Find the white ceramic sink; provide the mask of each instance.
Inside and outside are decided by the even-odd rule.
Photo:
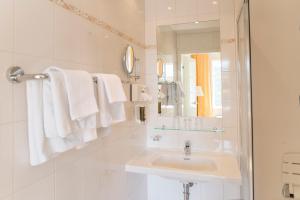
[[[205,182],[210,182],[223,181],[232,182],[240,184],[241,180],[240,172],[237,161],[232,155],[225,154],[207,153],[194,153],[190,156],[186,157],[182,152],[168,151],[148,151],[140,156],[130,161],[126,165],[126,171],[134,173],[137,173],[149,175],[157,175],[162,177],[176,179],[182,181]]]
[[[216,163],[212,160],[207,158],[195,157],[188,157],[172,155],[163,155],[158,157],[152,161],[152,165],[155,166],[168,168],[172,168],[182,170],[200,171],[204,172],[211,171],[216,171],[217,167]]]

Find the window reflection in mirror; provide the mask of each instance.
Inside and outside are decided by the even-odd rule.
[[[222,115],[222,90],[221,67],[220,40],[220,34],[219,21],[206,21],[206,22],[161,26],[157,27],[157,34],[158,58],[157,62],[158,82],[158,112],[161,116],[170,117],[178,116],[189,117],[217,117]]]

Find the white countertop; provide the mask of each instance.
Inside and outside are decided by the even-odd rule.
[[[237,160],[233,155],[222,153],[192,153],[191,156],[186,157],[182,152],[161,150],[148,150],[138,157],[131,160],[126,164],[125,168],[127,172],[138,173],[148,175],[155,175],[167,178],[176,179],[182,181],[205,182],[217,182],[224,181],[233,183],[237,184],[241,184],[241,176],[240,171]],[[165,159],[162,163],[157,164],[158,160]],[[185,161],[185,158],[189,158],[190,160]],[[180,164],[176,165],[177,160]],[[198,162],[200,167],[197,168]],[[186,161],[188,165],[184,165]],[[169,164],[168,162],[172,162]]]

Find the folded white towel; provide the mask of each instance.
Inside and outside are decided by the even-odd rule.
[[[49,70],[56,70],[60,72],[64,75],[65,81],[65,85],[67,93],[71,119],[74,120],[79,120],[94,114],[98,112],[98,108],[97,103],[95,98],[94,87],[94,82],[91,74],[85,71],[75,70],[63,70],[59,68],[53,67]]]
[[[62,138],[66,137],[73,133],[74,131],[79,129],[79,128],[76,122],[71,120],[69,109],[68,98],[67,96],[65,82],[63,74],[55,70],[48,69],[44,72],[49,75],[49,80],[43,80],[44,86],[44,123],[46,136],[49,138],[61,137]]]
[[[123,102],[127,101],[127,98],[125,94],[121,80],[117,75],[113,74],[96,74],[96,77],[101,79],[103,81],[109,103]]]
[[[41,164],[45,162],[49,159],[49,150],[47,145],[47,141],[45,139],[43,121],[43,95],[42,97],[43,91],[43,86],[42,81],[31,80],[26,82],[27,97],[28,115],[28,135],[29,143],[30,161],[30,165],[35,166]]]
[[[44,107],[44,120],[45,134],[48,139],[53,153],[57,153],[64,152],[78,146],[80,146],[85,143],[97,139],[97,133],[96,128],[97,124],[96,121],[97,103],[94,109],[94,113],[84,117],[87,113],[81,112],[84,113],[79,119],[72,120],[70,110],[70,98],[68,97],[68,93],[66,77],[62,72],[63,71],[55,67],[50,67],[44,72],[49,75],[49,79],[43,81],[44,85],[43,95]],[[94,95],[94,88],[92,88],[91,94],[88,95],[93,97],[93,101],[97,102],[96,101]],[[79,88],[78,93],[83,92],[84,88]],[[71,93],[72,98],[77,95]],[[91,112],[91,109],[87,109]],[[74,92],[74,88],[73,91],[70,93]]]
[[[121,82],[120,78],[115,75],[103,74],[93,74],[97,79],[98,85],[97,83],[98,95],[98,103],[99,109],[98,120],[98,127],[108,127],[112,125],[113,124],[121,122],[126,120],[126,115],[125,110],[124,103],[127,99]]]
[[[76,135],[72,135],[66,138],[55,137],[49,138],[46,137],[44,125],[44,113],[43,111],[45,107],[43,99],[44,99],[43,95],[44,85],[42,81],[30,80],[26,82],[27,97],[28,129],[29,148],[30,158],[30,163],[33,167],[41,164],[47,161],[60,152],[64,152],[73,148],[74,148],[82,143],[81,139],[78,134]],[[55,122],[50,122],[53,126],[53,132],[50,132],[54,135],[58,135],[56,127]],[[51,118],[54,119],[54,114]]]
[[[93,105],[86,109],[89,111],[84,110],[80,102],[87,103],[86,99],[79,99],[83,98],[83,94],[75,94],[75,87],[70,89],[69,94],[67,92],[67,84],[74,84],[75,78],[70,78],[66,80],[68,76],[74,76],[69,74],[65,76],[61,71],[53,68],[50,68],[45,72],[49,74],[49,80],[40,81],[34,80],[27,81],[26,85],[27,89],[28,122],[28,131],[30,158],[30,164],[34,166],[41,164],[45,162],[59,153],[75,148],[81,148],[88,142],[97,139],[96,122],[96,116],[97,106],[94,94],[94,88],[90,89],[89,92],[82,92],[88,97],[93,97],[95,105]],[[73,117],[78,119],[72,121],[70,110],[70,98],[78,98],[80,101],[73,101]],[[86,88],[81,87],[77,91],[80,93]],[[83,82],[90,85],[91,82],[86,79]],[[81,108],[77,110],[76,106]]]
[[[95,98],[94,85],[91,75],[86,72],[81,71],[63,70],[56,67],[50,67],[45,71],[49,76],[51,81],[47,80],[45,82],[44,98],[45,104],[50,104],[46,107],[45,114],[45,118],[47,122],[44,129],[49,130],[53,129],[53,121],[52,114],[48,112],[53,112],[55,117],[55,122],[58,134],[61,137],[66,137],[79,129],[91,128],[92,129],[96,127],[96,114],[98,111],[97,103]],[[54,136],[47,134],[53,131],[46,131],[48,138]],[[51,121],[52,119],[52,123],[47,123]],[[48,110],[53,109],[52,111]]]

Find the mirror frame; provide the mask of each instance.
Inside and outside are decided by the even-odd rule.
[[[133,47],[130,45],[128,45],[125,50],[124,56],[123,59],[123,65],[125,72],[129,75],[133,73],[135,66],[136,59],[135,56]]]

